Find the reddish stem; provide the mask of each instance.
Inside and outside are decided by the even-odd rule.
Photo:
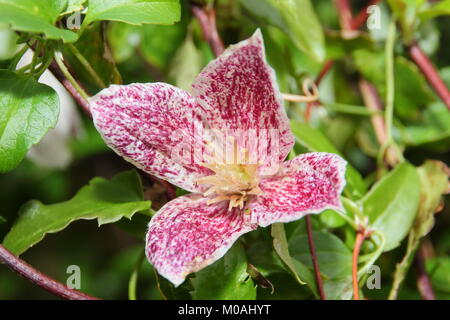
[[[222,40],[219,34],[217,29],[216,18],[216,13],[214,9],[211,9],[208,14],[209,14],[209,18],[211,27],[211,39],[210,41],[213,51],[217,57],[218,56],[223,53],[224,49],[224,45]]]
[[[413,43],[409,48],[409,52],[412,59],[420,69],[430,84],[442,100],[446,105],[449,110],[450,108],[450,92],[434,67],[432,63],[429,59],[424,53],[417,43]]]
[[[359,82],[360,91],[367,109],[371,111],[377,112],[381,112],[383,109],[381,100],[376,89],[372,84],[362,78]],[[372,125],[374,129],[377,140],[380,145],[384,145],[387,140],[384,119],[381,114],[374,114],[371,118]]]
[[[325,76],[330,70],[334,64],[334,61],[330,60],[326,61],[323,67],[317,76],[315,80],[315,85],[318,87]],[[319,105],[319,104],[316,100],[315,102],[311,102],[307,103],[304,116],[305,117],[305,121],[308,122],[310,118],[312,110],[314,107]]]
[[[359,292],[358,275],[358,265],[359,255],[361,248],[366,236],[364,231],[361,230],[357,232],[356,237],[355,244],[353,252],[352,261],[352,279],[354,296],[354,300],[360,300]]]
[[[369,15],[367,11],[368,7],[369,7],[376,4],[382,0],[371,0],[358,14],[353,20],[352,20],[350,25],[352,30],[355,30],[360,28],[366,21]]]
[[[55,61],[54,61],[50,64],[49,69],[52,73],[61,83],[69,93],[72,97],[82,108],[86,114],[90,116],[91,115],[90,111],[89,102],[83,98],[71,83],[65,76]],[[81,88],[82,86],[78,81],[78,85],[79,84]]]
[[[349,1],[347,0],[335,0],[335,4],[338,10],[341,29],[346,30],[352,30],[352,13],[350,7]]]
[[[224,45],[218,33],[216,23],[216,14],[214,9],[208,10],[205,8],[201,8],[197,6],[193,5],[191,9],[192,12],[199,22],[203,33],[204,38],[209,44],[215,56],[219,56],[224,50]]]
[[[0,244],[0,263],[5,264],[9,268],[43,289],[54,295],[64,299],[73,300],[100,300],[97,298],[70,288],[55,280],[35,269],[24,261],[13,254]]]
[[[310,214],[305,216],[307,230],[308,242],[311,256],[315,275],[315,278],[319,293],[321,300],[326,300],[326,297],[320,272],[319,265],[312,233],[312,227]]]
[[[433,290],[431,282],[426,271],[425,264],[425,256],[424,249],[423,245],[421,245],[416,255],[417,277],[417,286],[423,300],[436,300],[435,294]]]
[[[321,82],[325,76],[331,69],[334,64],[334,61],[330,60],[329,60],[327,61],[326,61],[323,67],[316,78],[315,81],[316,86],[319,86]]]

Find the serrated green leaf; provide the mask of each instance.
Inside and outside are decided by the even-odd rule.
[[[378,230],[384,235],[385,239],[384,251],[388,251],[396,248],[408,233],[412,226],[417,213],[420,196],[420,185],[418,173],[415,167],[407,163],[403,163],[387,175],[382,178],[378,183],[374,185],[367,195],[362,200],[363,212],[369,219],[369,225]]]
[[[306,124],[296,121],[291,121],[291,129],[298,143],[299,143],[310,151],[319,152],[335,153],[342,156],[341,154],[325,136],[322,132]],[[350,164],[347,165],[346,178],[347,183],[345,191],[353,198],[361,198],[366,192],[366,187],[362,178],[358,171],[355,170]]]
[[[343,300],[350,299],[352,295],[351,274],[352,269],[351,264],[352,254],[345,244],[337,237],[329,232],[321,231],[314,231],[313,236],[321,274],[323,275],[323,280],[324,288],[327,299],[336,300]],[[312,272],[313,268],[311,257],[309,252],[307,234],[299,234],[289,238],[289,247],[292,257],[308,267]],[[312,283],[315,287],[315,282]]]
[[[115,21],[119,21],[131,24],[138,25],[151,23],[162,24],[172,24],[180,20],[180,7],[179,0],[89,0],[88,12],[83,23],[85,25],[95,21],[110,20]]]
[[[325,58],[326,53],[324,36],[322,28],[310,0],[241,0],[241,4],[248,10],[266,23],[279,28],[288,35],[296,46],[317,61],[322,62]]]
[[[36,33],[42,33],[50,39],[61,39],[65,42],[71,42],[76,41],[77,35],[71,31],[58,28],[55,25],[60,13],[67,7],[67,0],[60,0],[56,1],[52,0],[41,0],[37,1],[33,0],[0,0],[0,4],[1,8],[0,13],[0,23],[5,23],[11,25],[14,30]]]
[[[36,200],[27,203],[20,209],[19,217],[5,238],[3,244],[7,248],[13,253],[18,255],[24,252],[29,248],[42,240],[47,233],[54,233],[62,230],[74,221],[81,219],[97,219],[99,225],[116,222],[124,217],[131,219],[134,213],[150,209],[150,201],[143,201],[143,193],[140,179],[136,171],[126,171],[117,175],[110,180],[97,177],[91,180],[88,185],[80,189],[72,199],[61,203],[46,205]]]
[[[194,291],[190,293],[194,299],[202,299],[225,300],[235,299],[240,300],[254,300],[256,297],[256,288],[247,272],[247,261],[244,249],[238,241],[224,256],[213,264],[198,272],[194,276],[191,281]]]
[[[5,172],[14,169],[22,160],[32,145],[38,143],[48,130],[56,125],[59,112],[59,101],[58,96],[54,90],[48,86],[37,82],[34,78],[28,76],[18,75],[12,72],[4,70],[0,70],[0,172]]]

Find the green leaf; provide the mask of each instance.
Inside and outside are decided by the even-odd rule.
[[[99,225],[116,222],[124,217],[131,219],[134,213],[150,209],[150,201],[143,201],[143,193],[140,179],[137,173],[133,170],[120,173],[110,180],[97,177],[91,180],[88,185],[80,189],[73,198],[65,202],[49,205],[45,205],[35,199],[22,206],[19,213],[19,217],[5,238],[3,244],[7,248],[13,253],[18,255],[24,252],[29,248],[42,240],[47,233],[55,233],[61,231],[74,221],[81,219],[89,220],[97,219]]]
[[[231,300],[229,299],[241,300],[254,300],[256,297],[256,288],[247,272],[247,260],[244,249],[238,241],[224,256],[213,264],[196,273],[191,282],[195,290],[191,294],[194,299]]]
[[[248,263],[247,267],[247,271],[250,276],[256,285],[261,288],[267,289],[271,289],[272,294],[274,292],[274,288],[273,285],[254,265]]]
[[[325,58],[326,53],[324,36],[322,28],[310,0],[241,0],[241,4],[248,10],[266,23],[279,28],[288,35],[298,48],[306,53],[321,63]]]
[[[107,35],[107,39],[114,57],[114,61],[115,61],[119,64],[123,62],[132,57],[135,52],[137,47],[141,41],[141,30],[144,28],[137,26],[119,22],[112,22],[108,24]]]
[[[314,231],[313,236],[321,274],[323,279],[324,288],[327,299],[335,300],[338,299],[350,299],[352,295],[352,288],[351,275],[352,269],[351,264],[352,258],[352,254],[345,244],[337,237],[329,232],[319,231]],[[303,233],[294,236],[289,239],[289,247],[292,257],[296,260],[307,266],[312,272],[313,266],[309,249],[307,235]]]
[[[376,52],[371,50],[363,49],[359,49],[352,52],[353,61],[355,65],[359,72],[361,72],[365,79],[377,84],[380,83],[385,83],[384,73],[379,71],[384,70],[385,62],[385,57],[381,51]]]
[[[332,103],[322,102],[322,103],[326,108],[330,110],[338,113],[342,113],[351,115],[368,117],[373,115],[377,113],[372,111],[371,111],[366,108],[367,107],[357,105],[353,105],[338,103]]]
[[[399,126],[400,139],[405,145],[416,146],[437,142],[442,142],[445,140],[449,140],[450,136],[450,114],[446,106],[440,101],[430,104],[420,115],[417,124],[412,124],[405,126]],[[440,143],[439,145],[444,152],[449,144],[447,143]]]
[[[322,132],[306,124],[296,121],[291,121],[291,129],[298,143],[299,143],[310,151],[334,153],[343,156],[326,137],[322,133]],[[353,198],[361,198],[366,192],[366,187],[362,178],[358,171],[348,164],[346,174],[346,179],[347,183],[345,191]]]
[[[384,251],[388,251],[396,248],[408,233],[412,226],[416,215],[420,197],[420,184],[417,171],[414,166],[407,163],[403,163],[387,175],[382,178],[378,183],[374,185],[367,195],[362,200],[363,212],[369,219],[369,225],[378,230],[384,235],[385,239]]]
[[[431,279],[432,285],[434,289],[444,293],[450,293],[450,257],[446,256],[436,257],[427,261],[426,266],[427,271]]]
[[[123,22],[136,25],[151,23],[162,24],[172,24],[180,20],[180,7],[179,0],[89,0],[88,12],[82,25],[86,25],[94,21],[110,20]]]
[[[450,0],[443,0],[434,4],[428,8],[426,9],[421,10],[418,14],[418,15],[422,22],[431,19],[444,15],[450,15]]]
[[[17,41],[18,39],[18,35],[10,28],[6,25],[1,25],[0,23],[0,43],[3,43],[0,47],[0,61],[2,60],[6,60],[11,59],[13,58],[18,49]]]
[[[77,35],[72,31],[57,28],[55,25],[60,13],[67,7],[67,0],[61,0],[57,1],[51,0],[41,0],[37,1],[33,0],[0,0],[0,23],[10,24],[14,30],[46,34],[44,35],[50,39],[61,39],[65,42],[71,42],[76,41]]]
[[[176,51],[182,43],[186,36],[185,24],[179,23],[173,26],[155,25],[146,25],[141,28],[141,39],[139,49],[142,53],[143,57],[151,64],[163,71],[170,66],[171,60]]]
[[[203,66],[203,57],[200,51],[196,47],[194,43],[191,35],[188,35],[185,40],[176,53],[172,61],[171,66],[169,73],[169,77],[174,80],[173,81],[176,86],[190,92],[192,87],[192,84],[194,80],[200,72]]]
[[[32,145],[38,143],[48,130],[56,125],[59,111],[59,101],[58,96],[54,90],[46,85],[38,83],[33,77],[18,75],[12,72],[4,70],[0,70],[0,172],[5,172],[14,169],[22,160]]]
[[[412,106],[424,106],[434,100],[434,98],[424,77],[416,65],[410,61],[403,57],[397,57],[395,60],[394,73],[395,71],[395,110],[396,114],[405,119],[409,119],[417,117],[417,113],[411,112]]]
[[[395,97],[394,102],[396,115],[407,120],[415,119],[419,116],[420,108],[434,100],[432,93],[421,72],[415,64],[403,57],[400,56],[395,59],[394,65],[395,81]],[[353,52],[355,66],[364,76],[368,80],[375,84],[381,97],[385,97],[386,87],[386,80],[383,72],[379,71],[385,69],[385,58],[383,52],[379,51],[372,51],[361,49]]]
[[[88,0],[68,0],[67,2],[67,6],[64,11],[59,15],[65,15],[80,11],[84,9],[84,8],[83,4]]]
[[[320,221],[327,227],[325,228],[338,228],[344,226],[346,223],[345,219],[340,216],[336,211],[332,210],[326,210],[320,214],[319,217]]]
[[[268,275],[275,272],[285,272],[285,267],[277,254],[274,250],[273,245],[273,241],[265,240],[261,240],[259,241],[251,242],[246,250],[246,255],[247,253],[249,263],[250,263],[257,267],[264,275]]]
[[[272,225],[271,232],[273,239],[273,245],[275,250],[280,258],[286,265],[289,270],[296,280],[301,284],[305,284],[306,282],[302,280],[303,275],[305,270],[304,266],[297,262],[297,263],[293,260],[290,254],[287,240],[284,227],[285,224],[277,223]],[[306,278],[311,279],[312,275],[308,273],[305,276]]]
[[[175,287],[172,283],[163,277],[159,275],[156,271],[154,271],[157,282],[157,286],[160,293],[163,299],[168,300],[192,300],[190,293],[192,287],[189,281],[186,281],[179,286],[180,287]]]
[[[355,51],[359,49],[367,49],[374,48],[374,41],[368,34],[362,33],[350,39],[344,36],[342,32],[338,31],[328,31],[325,36],[326,38],[326,43],[327,59],[337,60],[342,59],[347,56],[349,52]]]
[[[397,264],[394,276],[393,285],[388,299],[396,299],[401,285],[404,280],[412,262],[422,237],[426,236],[430,231],[434,224],[434,214],[439,207],[442,195],[446,192],[449,185],[448,176],[448,169],[444,163],[433,160],[427,160],[424,164],[417,169],[420,179],[421,184],[419,209],[412,228],[409,234],[406,252],[401,262]]]
[[[89,63],[100,79],[100,81],[94,81],[91,75],[75,56],[73,51],[70,49],[70,45],[65,47],[64,52],[64,56],[80,78],[85,82],[88,82],[102,89],[111,84],[121,84],[122,80],[121,76],[117,68],[111,52],[106,42],[102,24],[97,22],[90,25],[85,29],[82,35],[77,42],[73,45]]]
[[[271,290],[265,289],[259,289],[257,299],[260,300],[309,300],[315,297],[312,294],[311,290],[308,286],[302,285],[295,281],[292,281],[292,276],[285,272],[278,272],[268,276],[268,280],[273,284],[274,288],[274,292],[272,294]]]
[[[404,40],[408,43],[413,39],[415,29],[417,26],[418,21],[417,16],[418,12],[426,1],[427,0],[387,0],[395,17],[398,20],[402,30]]]
[[[439,161],[433,160],[427,160],[424,164],[417,169],[420,179],[421,189],[420,187],[421,192],[419,208],[415,223],[414,224],[414,231],[418,239],[428,234],[434,224],[434,215],[442,199],[441,197],[445,194],[449,186],[449,171],[445,164]]]
[[[6,222],[6,219],[0,216],[0,224],[2,224]]]

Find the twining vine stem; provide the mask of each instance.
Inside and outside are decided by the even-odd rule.
[[[362,245],[366,237],[365,234],[366,233],[362,230],[358,230],[356,236],[356,238],[353,252],[352,257],[352,280],[354,296],[354,300],[360,300],[359,292],[358,273],[358,265],[359,255],[361,248]]]
[[[76,290],[68,288],[68,287],[35,269],[24,261],[13,254],[8,250],[4,246],[0,245],[0,263],[5,264],[9,268],[22,276],[31,282],[37,285],[52,294],[61,298],[71,300],[99,300],[99,298],[94,297]]]
[[[423,300],[436,300],[435,294],[433,289],[425,267],[425,255],[423,243],[419,248],[416,255],[417,277],[417,286]]]
[[[87,115],[91,115],[90,110],[89,103],[86,98],[81,95],[73,84],[66,76],[55,61],[54,61],[50,64],[49,69],[51,72],[58,80],[64,87],[69,93],[72,97],[83,110]],[[80,83],[78,85],[81,87]]]
[[[202,8],[192,4],[191,10],[193,14],[197,19],[199,23],[202,30],[204,39],[208,42],[215,56],[219,56],[224,50],[224,45],[218,33],[216,25],[216,13],[214,9]]]
[[[416,64],[424,75],[429,83],[433,88],[445,104],[449,110],[450,108],[450,92],[449,90],[431,62],[416,42],[414,42],[409,48],[409,53],[412,59]]]
[[[314,241],[313,239],[312,226],[310,214],[305,216],[306,224],[308,241],[310,252],[312,259],[314,269],[315,277],[319,293],[321,300],[326,300],[326,296],[321,275],[317,256]]]
[[[81,53],[74,44],[67,44],[67,46],[72,53],[74,55],[87,71],[95,82],[99,88],[106,88],[107,86],[95,70],[90,63]]]

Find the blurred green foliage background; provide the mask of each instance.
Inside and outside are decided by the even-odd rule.
[[[386,91],[384,44],[392,11],[386,2],[379,3],[381,22],[379,30],[366,30],[351,39],[344,39],[340,31],[339,18],[333,0],[310,1],[323,29],[323,35],[314,28],[288,25],[291,34],[282,29],[292,21],[264,8],[265,1],[249,0],[216,0],[215,4],[218,29],[226,45],[235,43],[250,36],[257,28],[261,28],[265,41],[268,61],[275,70],[281,92],[301,94],[301,83],[305,78],[315,79],[326,60],[331,59],[336,63],[320,84],[321,105],[312,109],[310,125],[319,129],[364,177],[367,186],[375,180],[376,156],[380,147],[377,141],[357,85],[360,74],[373,83],[383,99]],[[187,1],[182,1],[181,21],[173,25],[132,25],[119,22],[93,22],[74,45],[94,66],[104,84],[160,81],[167,82],[188,90],[193,79],[214,56],[202,33],[199,23],[192,15]],[[143,248],[142,236],[148,219],[142,217],[141,237],[130,234],[125,225],[111,224],[98,227],[96,221],[76,221],[60,233],[47,235],[44,240],[23,254],[22,258],[37,268],[64,283],[69,275],[65,272],[70,265],[79,265],[82,273],[81,290],[103,298],[126,299],[129,278]],[[44,168],[28,157],[14,170],[0,175],[0,215],[8,221],[0,225],[0,240],[6,235],[14,222],[21,206],[30,199],[37,199],[46,204],[61,202],[70,198],[94,176],[111,178],[118,172],[132,168],[107,148],[93,126],[91,119],[80,112],[81,121],[66,142],[73,159],[67,167],[58,169]],[[393,135],[408,161],[419,166],[427,159],[436,159],[448,164],[450,152],[450,114],[413,63],[399,40],[395,48],[395,114]],[[435,227],[425,241],[430,255],[426,266],[439,299],[450,299],[450,218],[448,206],[436,216]],[[442,15],[414,26],[413,34],[439,71],[446,84],[450,88],[450,17]],[[258,287],[258,298],[277,299],[312,299],[311,291],[295,282],[289,274],[259,267],[268,265],[263,261],[258,267],[275,286],[275,293],[270,295],[270,290]],[[24,280],[4,267],[0,267],[0,299],[37,298],[50,299],[54,297]],[[404,242],[400,247],[382,255],[377,262],[382,272],[381,289],[363,290],[368,299],[385,299],[389,291],[396,263],[401,260],[406,247]],[[353,247],[354,236],[334,214],[313,216],[315,230],[327,230],[341,238],[350,251]],[[161,299],[154,272],[146,261],[140,271],[137,297],[144,299]],[[250,262],[257,265],[270,236],[269,230],[260,230],[245,237],[245,242],[252,246],[247,252]],[[5,24],[0,29],[0,67],[5,66],[15,50],[18,36]],[[70,52],[65,53],[75,75],[86,87],[89,93],[94,94],[101,89]],[[153,199],[153,208],[157,209],[166,199],[164,193],[151,181],[142,176],[147,198]],[[398,298],[420,299],[415,282],[415,269],[412,267]],[[290,118],[303,122],[306,105],[297,103],[285,103]],[[325,51],[311,41],[311,47],[304,50],[294,40],[303,37],[323,42]],[[351,1],[354,14],[365,7],[366,1]],[[286,225],[286,231],[304,228],[304,221]],[[304,152],[304,148],[297,144],[296,152]]]

